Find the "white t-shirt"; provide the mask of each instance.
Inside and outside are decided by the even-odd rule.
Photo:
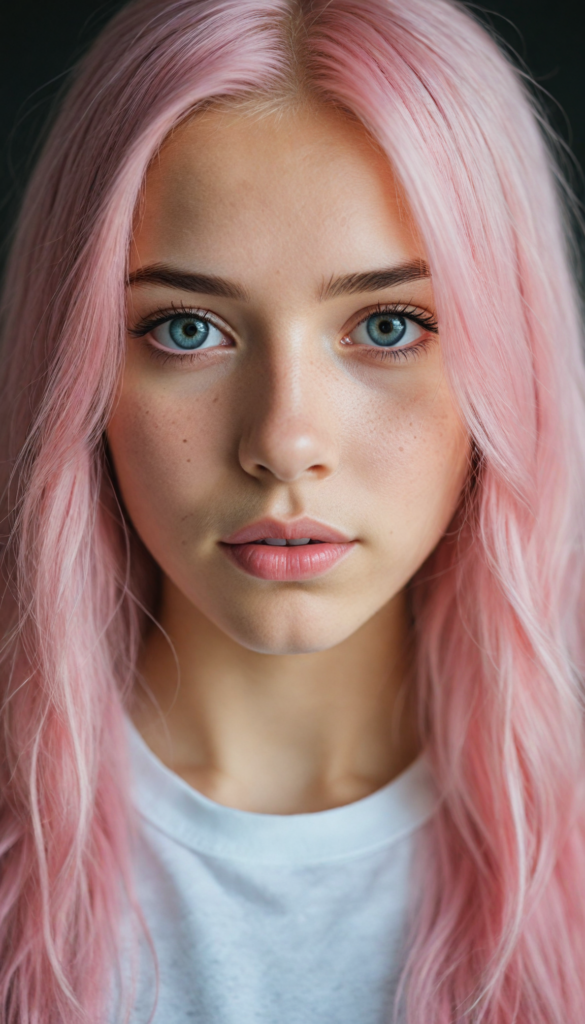
[[[269,815],[228,808],[206,798],[165,767],[148,748],[133,726],[129,726],[134,798],[141,822],[135,869],[138,897],[156,950],[159,974],[159,995],[153,1024],[388,1024],[397,979],[402,963],[410,873],[416,833],[432,814],[437,800],[426,758],[422,757],[381,790],[348,805],[320,812],[289,815]],[[155,971],[147,959],[139,980],[133,1024],[147,1024],[155,996]]]

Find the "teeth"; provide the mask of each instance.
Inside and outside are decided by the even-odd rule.
[[[304,538],[287,540],[279,538],[265,538],[263,542],[268,545],[273,546],[298,546],[305,545],[310,543],[310,538]]]

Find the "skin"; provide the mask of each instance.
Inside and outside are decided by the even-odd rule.
[[[272,813],[316,811],[353,801],[379,788],[405,768],[418,753],[413,704],[408,694],[408,610],[404,587],[434,548],[451,520],[468,472],[469,442],[446,379],[438,336],[420,328],[416,349],[390,355],[373,346],[356,326],[382,303],[400,303],[427,315],[435,310],[431,278],[322,298],[324,286],[335,277],[425,260],[424,248],[388,161],[361,127],[332,108],[307,106],[263,117],[212,108],[175,131],[149,169],[131,251],[131,273],[156,263],[225,278],[244,289],[246,298],[218,296],[157,283],[137,282],[129,287],[127,360],[108,437],[121,495],[135,528],[162,571],[161,626],[146,637],[133,720],[150,746],[165,763],[211,799],[240,809]],[[306,515],[338,529],[356,542],[349,555],[322,576],[301,582],[260,581],[228,560],[219,540],[266,515],[288,523]],[[132,332],[141,319],[178,306],[213,314],[226,342],[185,359],[153,349],[153,334],[137,338]]]

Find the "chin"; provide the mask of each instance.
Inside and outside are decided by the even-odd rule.
[[[328,616],[324,616],[321,622],[316,616],[310,621],[299,621],[297,617],[283,615],[263,617],[259,621],[244,616],[236,622],[222,622],[218,624],[233,640],[249,650],[262,654],[279,655],[309,654],[329,649],[341,643],[358,628],[361,623],[347,624],[337,623],[333,626]]]

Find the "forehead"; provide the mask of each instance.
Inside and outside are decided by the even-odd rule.
[[[140,217],[135,228],[133,262],[168,261],[243,277],[284,270],[297,276],[346,272],[424,256],[407,201],[388,160],[362,126],[330,106],[299,108],[255,116],[235,110],[208,110],[175,129],[155,159],[147,175]]]

